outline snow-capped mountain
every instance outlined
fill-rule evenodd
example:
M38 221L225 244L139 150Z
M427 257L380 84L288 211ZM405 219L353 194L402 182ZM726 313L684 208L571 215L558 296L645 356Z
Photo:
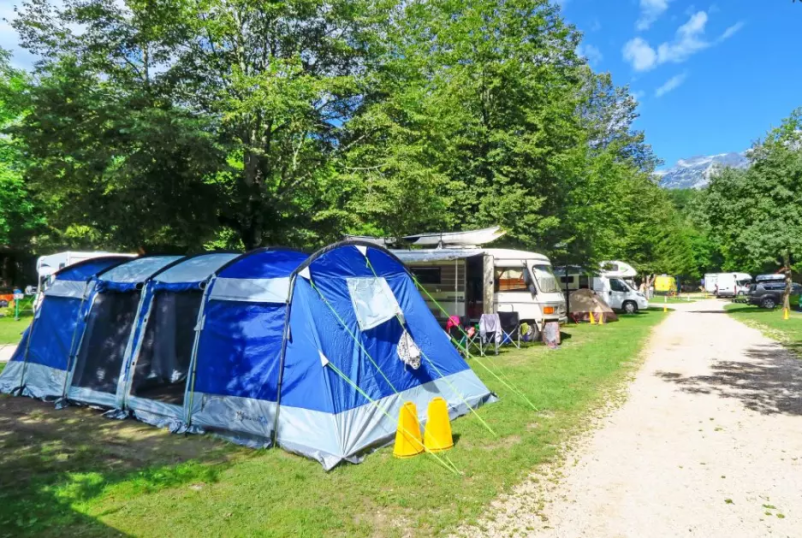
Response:
M749 162L744 152L738 153L733 152L709 156L699 156L688 159L680 159L674 167L655 172L659 179L660 185L665 188L675 189L684 188L702 188L707 185L712 174L719 168L730 167L742 169L747 167Z

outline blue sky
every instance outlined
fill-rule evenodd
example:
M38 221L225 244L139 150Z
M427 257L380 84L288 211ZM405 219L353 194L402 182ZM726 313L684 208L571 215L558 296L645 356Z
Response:
M580 51L597 71L610 71L617 85L628 85L640 102L637 128L644 130L657 156L669 167L681 158L745 150L802 103L802 3L789 0L712 0L706 3L687 0L560 0L566 19L585 34ZM21 0L0 0L0 46L14 51L14 63L20 67L29 67L34 59L18 47L16 34L4 20L14 18L13 7Z
M562 0L563 12L566 19L585 34L580 51L597 71L609 71L617 85L628 85L640 103L636 127L644 131L657 156L669 167L681 158L745 150L802 103L802 3L789 0L717 0L709 2L696 2L689 0Z

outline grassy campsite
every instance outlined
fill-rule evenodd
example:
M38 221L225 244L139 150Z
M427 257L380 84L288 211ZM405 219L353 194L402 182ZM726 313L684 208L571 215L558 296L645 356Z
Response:
M799 535L802 429L802 123L798 38L802 1L740 2L701 6L691 0L585 1L575 0L2 0L0 18L0 538L257 536L274 537L635 537L744 538Z
M172 535L365 536L401 536L416 528L416 535L436 535L477 518L490 500L509 490L539 464L559 459L564 444L587 425L587 419L597 407L605 405L640 362L639 355L653 327L665 318L661 311L647 311L603 326L573 325L566 327L562 347L555 351L539 345L519 349L505 347L500 355L479 359L525 394L537 411L476 364L472 366L483 381L500 396L500 401L477 411L497 435L491 434L475 417L467 416L452 423L456 447L445 454L463 474L456 476L426 454L407 461L393 458L391 447L382 449L357 466L340 466L327 474L317 463L277 450L252 451L206 437L172 435L132 421L108 421L93 410L73 408L58 413L48 405L0 397L0 422L7 433L0 438L0 482L17 484L0 492L0 527L11 536L107 535L128 534L143 536L163 535L167 528Z

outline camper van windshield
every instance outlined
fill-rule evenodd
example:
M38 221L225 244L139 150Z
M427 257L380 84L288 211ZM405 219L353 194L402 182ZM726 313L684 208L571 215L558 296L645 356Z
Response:
M552 293L561 291L557 279L553 273L550 265L532 265L532 271L537 281L540 291L544 293Z

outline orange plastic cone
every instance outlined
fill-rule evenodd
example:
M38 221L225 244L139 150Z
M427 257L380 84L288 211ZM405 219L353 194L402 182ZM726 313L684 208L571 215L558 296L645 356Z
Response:
M393 454L399 458L406 458L413 457L425 451L420 432L420 427L416 407L413 402L406 402L400 410Z
M453 438L447 404L445 400L441 397L435 397L429 404L427 411L427 421L424 436L424 442L426 449L432 452L437 452L447 450L453 447Z

